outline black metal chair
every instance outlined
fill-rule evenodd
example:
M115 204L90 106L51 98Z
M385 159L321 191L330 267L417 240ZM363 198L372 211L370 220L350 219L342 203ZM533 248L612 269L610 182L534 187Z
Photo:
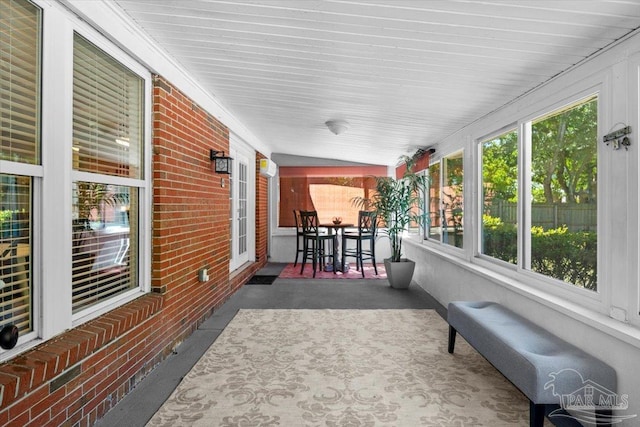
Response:
M299 211L300 215L303 233L303 254L302 265L300 274L303 273L307 259L311 256L313 268L313 277L315 277L318 264L322 267L326 258L330 258L333 265L333 255L335 252L335 242L336 236L325 233L320 233L320 229L318 220L317 211ZM326 248L326 243L332 244L330 254Z
M362 273L362 277L365 278L363 260L371 260L375 271L375 275L378 275L375 256L375 243L377 231L377 212L373 211L359 211L358 216L358 227L357 231L344 231L342 237L342 265L344 266L346 257L356 257L356 269ZM349 248L346 243L351 240L356 240L356 248ZM369 242L368 248L363 247L363 242Z
M294 267L297 266L298 258L299 254L304 252L304 240L303 242L304 235L302 227L302 223L300 215L300 211L293 209L294 220L296 225L296 254L294 263Z

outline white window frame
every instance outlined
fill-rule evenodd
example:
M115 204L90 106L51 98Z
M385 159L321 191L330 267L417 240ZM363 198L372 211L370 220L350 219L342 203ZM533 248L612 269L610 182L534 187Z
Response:
M606 231L608 220L606 207L612 197L601 190L609 186L603 158L606 154L602 143L603 123L606 123L608 102L607 79L601 75L595 75L584 81L581 89L575 89L569 94L560 94L555 101L538 102L530 111L525 111L515 123L498 125L494 129L475 139L473 143L479 145L491 135L498 135L507 129L516 129L518 134L518 262L516 266L480 254L480 236L475 232L473 248L466 249L472 251L472 262L529 286L534 293L540 292L570 302L572 306L580 306L596 311L605 312L613 288L608 279L609 269L605 255L610 244ZM598 221L597 231L598 237L598 282L597 291L591 291L532 271L524 264L531 255L523 253L530 250L530 208L522 202L530 199L531 167L531 123L538 118L576 103L594 95L598 98L598 205L597 211ZM475 179L474 186L474 222L481 221L481 149L475 149L474 154Z
M484 207L483 170L483 143L494 139L509 132L516 132L518 140L517 144L518 166L518 173L517 182L519 195L517 203L518 226L522 218L521 212L522 212L520 192L521 190L521 180L520 176L521 166L520 151L521 141L521 133L517 124L513 123L496 130L483 136L475 141L476 148L475 152L477 160L476 170L474 174L477 190L477 196L474 201L473 208L475 213L474 220L477 225L473 238L473 243L474 257L496 264L503 268L514 270L517 268L517 264L512 264L503 260L487 255L482 252L482 237L483 229L482 227ZM522 249L521 238L518 231L517 242L517 259L520 260L522 256Z
M439 211L441 215L440 222L440 239L437 240L428 236L428 231L426 227L423 233L423 240L429 244L438 245L438 249L444 251L463 256L470 245L469 231L474 224L468 222L470 219L467 211L470 209L471 204L467 202L468 198L469 177L471 172L467 169L471 163L467 155L468 150L462 147L453 148L437 158L430 159L429 168L438 163L440 168L439 185ZM449 242L444 242L444 236L443 223L446 222L446 217L442 215L444 211L443 204L443 191L445 180L445 162L449 157L461 154L463 165L463 182L462 195L463 199L462 204L464 222L463 231L463 247L460 248ZM425 209L429 209L429 194L425 194ZM429 180L431 178L429 173Z
M33 197L47 207L41 218L42 232L38 241L42 248L41 265L33 263L40 279L34 285L40 298L41 310L33 314L41 319L40 337L46 340L62 332L99 316L150 291L151 211L151 129L152 107L152 76L148 70L88 25L57 4L37 0L33 1L43 9L42 110L42 190L40 199L37 194ZM72 181L92 180L93 175L73 170L72 164L73 76L73 47L74 32L82 36L143 79L144 83L144 122L143 175L140 180L120 177L108 177L109 183L137 187L139 192L139 224L138 287L72 315L71 243L72 227ZM105 177L100 175L101 182Z

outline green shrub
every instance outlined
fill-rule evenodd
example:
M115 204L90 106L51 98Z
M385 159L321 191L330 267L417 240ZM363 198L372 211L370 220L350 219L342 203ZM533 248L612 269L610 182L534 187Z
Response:
M531 230L531 270L591 290L597 290L597 234L593 232L571 232L564 226L547 230L533 226ZM487 255L517 265L517 229L515 225L505 224L499 219L484 214L483 253Z

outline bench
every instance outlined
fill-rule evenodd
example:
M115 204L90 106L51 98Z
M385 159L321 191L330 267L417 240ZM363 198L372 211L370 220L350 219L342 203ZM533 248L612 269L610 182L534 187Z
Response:
M597 421L598 426L610 425L613 419L612 408L615 404L615 393L617 386L616 371L610 366L497 303L484 301L458 301L449 303L447 319L449 326L448 352L453 354L457 332L530 400L530 427L543 427L545 414L552 408L567 408L567 404L580 402L585 393L591 396L594 403L588 402L593 411L585 406L577 409L582 415Z

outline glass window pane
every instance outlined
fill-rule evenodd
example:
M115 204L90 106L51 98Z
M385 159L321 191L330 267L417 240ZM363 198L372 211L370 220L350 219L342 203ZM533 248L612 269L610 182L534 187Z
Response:
M482 212L481 253L517 265L517 249L518 241L517 237L518 167L518 133L514 130L482 143Z
M444 219L442 226L443 236L443 242L459 248L463 248L463 156L461 152L445 158L443 162L444 169L443 178L442 200Z
M442 218L441 210L440 187L440 163L434 163L429 168L429 194L428 199L429 219L427 229L427 237L434 240L441 241L441 216Z
M32 232L31 228L32 184L32 178L23 176L5 175L0 175L0 299L0 318L2 327L12 324L18 327L20 335L33 330L33 311L32 299L33 295L32 278Z
M597 98L593 97L578 104L554 113L532 123L532 178L531 191L532 195L531 210L531 270L592 290L597 289L597 125L598 109Z
M72 245L72 254L73 312L77 311L134 288L138 286L137 274L138 234L138 189L129 187L87 182L75 182L73 188L74 203L72 208L74 213Z
M40 24L41 14L39 9L29 2L21 0L9 0L2 3L0 17L0 126L1 132L0 159L31 164L40 164L39 135L40 109Z
M330 223L334 217L341 217L344 223L357 224L359 207L353 203L354 198L367 199L372 197L375 189L375 176L386 176L386 167L361 167L356 173L356 168L344 167L285 167L279 169L280 180L279 227L295 227L293 210L317 210L320 223Z
M125 177L142 178L143 116L143 96L144 88L143 79L138 76L79 35L75 35L74 42L73 107L73 149L74 169L82 171Z

